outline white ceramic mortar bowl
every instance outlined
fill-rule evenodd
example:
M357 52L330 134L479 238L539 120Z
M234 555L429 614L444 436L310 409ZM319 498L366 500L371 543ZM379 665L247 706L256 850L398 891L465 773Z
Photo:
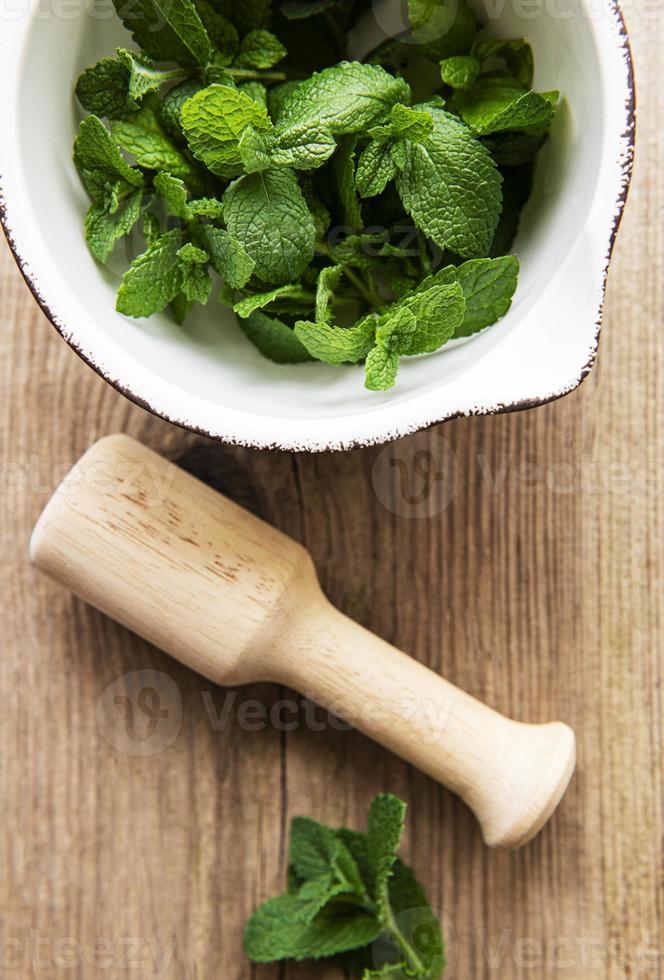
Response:
M99 374L130 398L167 420L225 441L259 447L316 451L385 442L460 415L495 413L539 405L575 389L589 372L596 354L607 269L630 178L634 135L634 86L629 46L622 17L614 0L506 1L497 20L495 0L481 0L475 5L496 36L527 37L535 47L537 89L559 88L565 97L550 140L539 160L534 196L526 210L516 246L523 268L513 308L502 322L469 341L426 357L403 360L396 389L382 394L365 391L361 367L329 367L322 364L277 366L264 359L245 338L233 316L214 304L198 310L183 330L165 314L137 322L115 313L115 295L123 257L109 271L97 265L88 252L81 231L88 202L72 164L72 145L80 116L72 90L79 72L129 39L109 7L96 7L96 15L63 0L26 4L6 9L0 33L0 56L2 140L0 144L0 202L6 235L32 292L59 333Z

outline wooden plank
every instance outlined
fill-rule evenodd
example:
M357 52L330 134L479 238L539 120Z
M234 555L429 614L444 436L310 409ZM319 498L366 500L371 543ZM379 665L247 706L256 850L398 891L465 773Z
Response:
M0 732L0 901L5 975L25 977L142 977L310 980L310 967L255 968L241 956L241 929L253 906L283 886L288 822L296 812L362 827L372 794L388 788L411 805L404 855L418 870L434 905L445 914L458 978L654 978L664 976L664 827L663 448L664 189L661 182L664 100L658 80L664 23L645 5L630 16L641 79L641 138L636 180L613 266L600 364L579 392L542 410L506 417L458 421L390 447L333 456L290 456L219 447L155 420L120 397L85 367L49 328L28 294L5 248L0 262L1 506L3 625ZM354 732L335 730L291 692L259 686L229 694L201 680L34 574L25 560L29 532L56 481L94 438L122 429L166 453L310 546L330 598L352 616L499 709L529 721L560 717L575 725L580 741L580 770L561 812L533 845L516 854L487 853L469 813L451 795ZM150 667L172 680L161 692L174 742L155 755L137 756L120 715L108 743L96 721L97 704L116 679ZM262 719L284 700L298 727L286 732ZM130 954L142 960L132 975L124 962Z

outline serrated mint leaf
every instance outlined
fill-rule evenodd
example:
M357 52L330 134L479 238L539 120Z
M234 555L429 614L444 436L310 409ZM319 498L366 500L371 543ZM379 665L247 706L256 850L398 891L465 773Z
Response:
M389 141L373 140L363 151L358 161L355 177L356 187L361 197L366 198L374 197L382 194L389 182L395 178L397 173L397 167L392 154L392 145Z
M188 191L183 181L169 173L162 172L156 175L153 182L154 189L164 201L168 213L185 220L189 217L188 206Z
M399 310L405 308L409 309L416 318L417 327L399 347L400 353L410 355L434 352L450 340L463 322L466 306L464 294L460 284L451 282L447 284L434 285L429 288L419 287L399 300L393 309ZM388 310L381 318L390 315Z
M111 213L103 206L93 204L86 215L84 227L87 244L93 256L99 261L103 263L108 259L117 241L130 233L140 218L143 190L136 190L120 202L116 210Z
M348 328L333 326L327 323L316 323L308 321L298 321L295 325L295 334L314 359L331 364L356 363L366 357L374 344L377 320L375 316L365 318L353 327Z
M201 235L209 252L213 266L231 289L243 289L249 281L255 269L255 262L247 253L242 244L238 241L226 230L207 225L201 231Z
M367 858L372 878L374 897L382 909L387 912L387 886L401 841L403 835L406 806L401 800L390 794L381 794L374 799L370 809L367 832ZM410 346L412 336L417 329L417 321L412 311L405 307L376 331L377 345L388 347L399 353ZM369 358L367 364L367 377L369 377Z
M316 321L320 323L329 322L332 317L334 296L343 274L343 265L327 266L321 271L318 279L316 295Z
M558 92L537 93L526 89L506 74L482 75L468 92L456 92L453 105L466 123L479 135L483 135L516 130L546 130L551 124L559 96Z
M273 165L270 154L271 140L270 135L257 130L252 126L248 126L241 135L238 144L238 148L244 171L248 174L258 173L269 169Z
M253 294L244 298L233 307L235 313L243 319L247 319L255 312L279 300L297 301L298 304L304 304L305 308L314 304L312 294L303 289L300 285L293 284L279 287L268 292Z
M251 315L248 319L240 321L245 334L263 356L276 363L285 364L311 362L312 358L296 336L292 328L278 319L257 311Z
M495 58L502 60L508 72L522 85L528 89L532 86L534 71L534 61L532 48L529 43L522 39L509 40L497 38L483 40L475 45L473 53L476 58L482 62Z
M96 116L88 116L81 124L74 146L74 160L85 189L95 204L105 204L113 188L118 182L134 187L142 187L144 182L141 172L128 164L110 133Z
M235 60L235 66L239 67L263 70L271 68L284 58L287 53L286 49L276 36L267 30L253 30L241 40L239 52Z
M187 73L181 69L167 70L160 70L155 67L149 58L144 55L120 48L117 51L118 60L126 69L128 77L128 93L130 101L137 106L148 93L158 91L164 84L176 81L182 81Z
M191 243L187 243L178 250L177 255L180 262L180 289L186 299L192 302L196 301L203 304L207 303L209 298L212 284L207 268L210 256L203 250Z
M460 55L441 60L441 76L444 83L455 89L469 89L475 82L480 75L481 64L478 58L468 55Z
M216 48L214 55L218 63L228 66L232 63L237 54L240 44L239 33L231 21L216 9L214 4L204 0L194 0L197 12L209 36Z
M325 69L299 84L286 98L279 114L277 128L279 132L306 123L320 122L335 136L363 132L386 117L397 102L410 102L410 88L403 79L394 77L379 66L362 64L357 62L343 62L338 65Z
M337 848L335 834L333 830L308 817L294 817L291 823L290 855L290 863L297 877L303 881L323 875L330 871L332 867Z
M182 65L206 66L212 54L212 46L209 37L191 0L113 0L118 14L136 42L145 54L158 61L176 62Z
M269 130L273 127L265 109L245 93L227 86L214 84L197 93L183 105L181 112L182 126L190 148L195 157L200 160L216 175L228 179L242 173L243 165L239 149L239 140L246 128L251 126L256 130Z
M425 140L431 133L433 129L433 121L427 111L418 110L405 105L397 104L392 109L389 121L385 124L369 129L369 135L375 139L408 139L416 141Z
M499 219L502 205L501 176L488 151L457 118L444 110L429 108L435 129L423 143L404 143L406 154L404 169L397 175L397 188L404 206L419 228L438 245L466 258L480 256L488 253Z
M449 267L436 274L433 279L440 281L456 281L463 291L465 302L464 320L454 330L454 337L465 337L470 336L493 324L509 311L518 282L519 266L518 259L512 255L490 259L471 260L456 267Z
M371 914L355 905L331 905L325 908L309 923L302 922L299 916L300 906L296 895L286 894L267 901L250 919L245 931L244 946L246 954L256 962L268 962L278 959L290 959L299 960L324 957L373 942L380 930L380 926Z
M336 143L332 134L326 126L319 122L307 122L292 126L276 135L271 143L270 154L273 165L291 167L298 170L311 170L319 168L333 155L336 149Z
M244 247L256 264L255 273L263 281L276 284L284 284L298 280L313 258L315 243L315 224L293 171L276 169L242 177L229 186L224 195L224 214L228 230Z
M180 231L176 229L165 234L148 247L147 251L136 258L123 277L118 293L116 308L119 313L134 317L146 317L163 310L171 303L180 290L180 263L178 252L182 244Z
M200 178L194 166L166 134L160 125L154 110L151 106L146 105L129 119L112 121L111 130L113 137L120 146L133 156L137 165L146 169L167 172L176 177L181 178L195 186L200 185Z
M212 219L219 219L223 218L223 202L215 198L198 198L193 200L189 203L188 210L189 218L202 217L206 217Z
M104 58L92 67L85 70L79 78L76 87L76 95L84 109L98 116L110 118L118 118L137 108L137 104L129 98L129 72L123 63L114 58Z
M386 390L394 386L398 371L400 355L411 343L411 339L417 329L417 320L411 310L405 307L397 309L389 318L381 318L381 323L376 332L376 345L368 354L365 367L365 386L368 390L377 391ZM382 862L388 863L385 850L379 843L372 846L371 839L371 816L368 837L368 859L373 881L373 895L381 915L387 913L386 892L386 885L390 867L394 860L394 853L385 869Z

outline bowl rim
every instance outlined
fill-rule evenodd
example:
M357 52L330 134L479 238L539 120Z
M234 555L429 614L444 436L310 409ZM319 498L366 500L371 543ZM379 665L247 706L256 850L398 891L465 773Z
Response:
M589 357L571 381L543 395L464 410L445 411L433 418L427 417L418 422L408 421L392 422L382 430L374 425L362 435L322 437L315 431L317 419L300 420L308 424L308 433L296 435L289 433L269 440L258 433L250 435L231 424L227 430L209 428L178 416L177 412L153 403L113 374L93 356L54 312L44 294L27 258L22 253L10 217L4 172L0 171L0 222L10 250L23 278L39 307L52 326L73 351L108 384L130 401L155 416L186 430L213 440L249 448L313 453L343 451L387 443L462 417L497 415L528 410L554 402L577 389L590 374L598 355L609 269L630 188L634 162L636 130L636 92L634 66L629 34L619 0L603 0L605 11L611 19L615 31L616 51L622 58L625 71L625 92L624 123L619 148L619 190L614 202L613 219L603 267L593 342ZM367 414L367 418L382 414L378 411Z

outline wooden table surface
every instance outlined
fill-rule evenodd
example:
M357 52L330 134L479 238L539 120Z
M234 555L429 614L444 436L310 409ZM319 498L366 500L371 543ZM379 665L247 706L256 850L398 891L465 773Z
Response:
M0 660L0 976L5 977L263 980L332 980L336 973L302 967L253 967L242 957L241 930L253 907L284 886L288 823L295 813L362 828L372 795L389 789L410 804L404 851L445 919L455 978L664 978L664 446L664 161L663 14L636 0L628 6L640 86L640 136L635 179L612 270L600 361L588 381L572 396L534 412L451 423L387 448L324 456L295 456L224 448L159 422L109 388L68 349L40 314L4 247L0 259L0 454L2 653ZM120 429L145 440L309 545L328 594L345 612L503 712L528 721L566 719L579 733L579 770L560 812L535 842L517 853L489 853L469 812L449 793L356 733L336 730L291 692L260 686L229 693L213 687L36 574L25 559L29 532L55 483L95 438ZM157 670L167 718L150 720L135 701L147 668ZM134 701L111 712L107 708L118 692Z

